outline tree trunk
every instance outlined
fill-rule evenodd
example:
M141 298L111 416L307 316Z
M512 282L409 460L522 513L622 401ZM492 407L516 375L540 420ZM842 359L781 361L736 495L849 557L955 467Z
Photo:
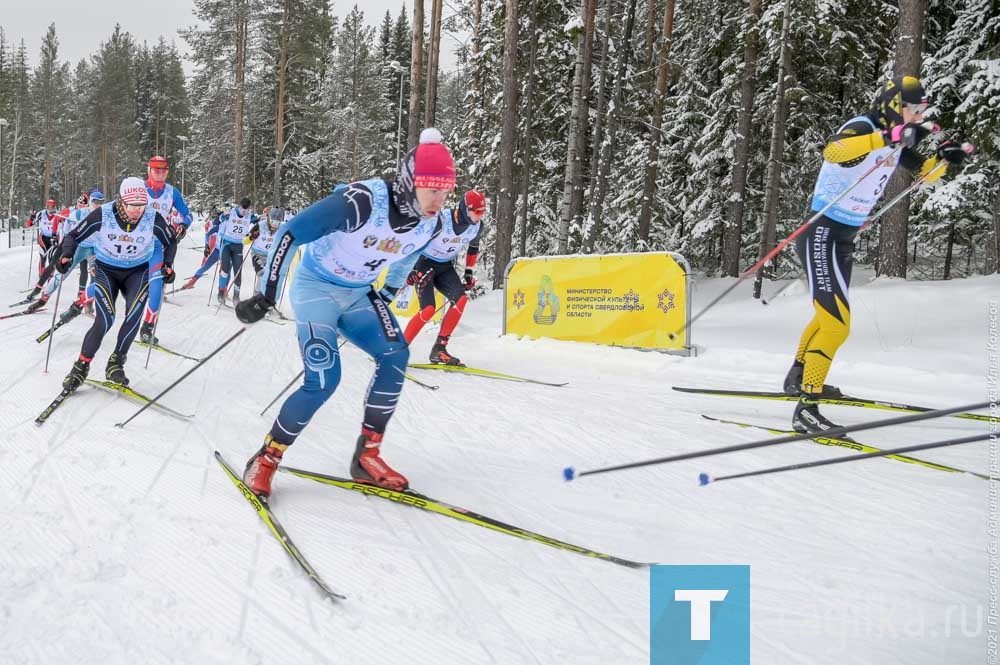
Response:
M238 200L242 183L243 118L244 114L245 88L244 90L246 59L246 48L248 25L248 18L246 14L246 5L240 1L240 9L236 15L237 22L235 29L235 103L234 124L233 185L233 200Z
M896 46L894 76L911 75L920 76L921 55L926 8L926 0L900 0L899 35ZM887 213L881 222L879 274L890 277L906 277L906 254L910 197L906 196L891 210ZM906 169L898 168L889 183L883 196L884 201L892 200L912 183L913 177Z
M729 217L723 229L722 272L724 276L737 277L740 272L740 263L749 155L749 148L756 80L756 67L759 51L759 22L761 11L761 0L750 0L748 20L749 24L744 52L743 67L740 90L741 106L734 149L734 162L732 172L732 191L730 200Z
M639 235L642 242L648 244L651 226L652 207L656 192L656 182L663 111L669 77L669 56L671 48L675 0L665 0L662 30L660 37L660 47L657 65L657 74L653 105L651 129L649 136L647 162L643 196L639 222Z
M272 206L277 207L282 206L283 192L282 177L283 155L285 144L284 134L286 86L289 39L290 7L290 0L284 0L282 22L280 33L277 110L276 116L275 161L272 194Z
M582 0L582 8L584 27L578 39L573 95L573 102L567 139L567 153L563 195L560 207L560 220L558 234L558 253L565 253L569 252L569 233L572 221L578 216L582 195L582 181L581 164L586 147L586 127L589 114L589 97L594 25L594 16L596 12L596 0Z
M506 0L506 9L504 39L503 68L502 74L503 90L502 126L500 148L496 239L493 287L498 289L502 286L505 269L511 255L515 216L513 181L514 155L518 117L517 81L515 77L515 66L517 57L518 35L518 0Z
M781 36L781 43L775 101L775 108L766 178L763 228L761 232L758 260L767 255L776 244L776 229L780 191L783 152L785 143L786 121L786 113L785 94L787 73L790 67L788 45L790 25L790 18L792 3L786 2L784 7ZM757 271L753 292L754 298L760 298L763 277L765 272L772 269L769 263Z
M646 22L645 45L642 64L642 68L647 69L652 68L653 64L653 57L655 50L658 0L646 0L647 10Z
M943 280L949 280L951 277L951 268L956 229L956 224L953 220L949 226L949 230L947 240L946 252L943 275Z
M410 79L410 94L408 114L407 146L404 153L417 144L421 128L421 120L420 113L422 88L420 84L423 68L423 47L424 24L423 0L415 0L412 30Z
M630 47L635 21L637 0L629 0L626 22L623 36L619 41L617 71L607 123L607 136L602 145L595 144L594 151L600 153L598 164L596 181L591 196L591 203L588 215L588 231L584 240L584 252L591 253L594 249L596 239L603 224L603 207L608 189L608 178L613 160L618 128L618 112L623 100L622 90L630 52Z
M599 166L599 161L604 132L607 101L606 87L609 73L608 58L610 43L610 26L615 0L605 0L605 15L602 29L604 40L601 48L600 73L591 144L592 148L590 166L588 171L589 181L588 191L590 198L591 204L588 208L588 215L583 224L582 236L584 249L586 249L588 241L592 236L593 218L590 213L593 206L594 196Z
M427 128L435 125L435 111L437 96L438 70L440 51L441 23L442 19L442 0L433 0L432 9L432 17L430 29L430 41L426 82L425 116L424 124Z
M524 103L525 115L524 158L522 180L522 200L519 256L525 256L527 252L528 221L532 158L533 94L538 40L536 32L537 26L537 8L538 0L532 0L530 8L530 21L529 28L530 40L529 59L527 77L528 77Z

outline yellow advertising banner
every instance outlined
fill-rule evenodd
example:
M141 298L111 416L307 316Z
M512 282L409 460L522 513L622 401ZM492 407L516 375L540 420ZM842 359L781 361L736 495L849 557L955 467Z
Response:
M670 253L636 253L630 254L573 256L552 256L516 259L508 266L505 284L504 333L637 348L667 350L688 354L690 350L689 330L688 271L683 257Z

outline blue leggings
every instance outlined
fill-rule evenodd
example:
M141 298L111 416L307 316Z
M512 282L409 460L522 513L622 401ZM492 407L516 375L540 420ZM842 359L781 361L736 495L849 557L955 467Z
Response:
M276 442L287 445L292 444L317 411L335 391L341 379L341 366L338 348L338 333L374 358L375 370L367 392L362 427L383 434L393 414L402 388L409 350L397 321L389 308L369 286L357 288L339 286L323 280L300 265L290 291L290 299L296 315L297 332L305 369L304 385L286 399L277 418L272 425L271 436Z

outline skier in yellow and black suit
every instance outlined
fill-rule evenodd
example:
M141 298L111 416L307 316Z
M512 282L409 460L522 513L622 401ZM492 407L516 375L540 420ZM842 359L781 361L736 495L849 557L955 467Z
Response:
M792 366L785 379L785 393L800 396L793 417L793 427L800 432L827 430L837 426L820 414L817 406L819 397L837 397L841 391L824 383L835 353L849 335L850 315L848 295L855 235L867 219L898 164L922 176L935 168L939 158L960 165L966 154L956 143L941 143L936 155L926 160L916 148L931 131L932 124L922 122L929 101L919 79L911 76L893 78L878 91L869 114L849 120L828 143L823 152L824 161L817 180L811 207L816 212L823 210L850 186L850 193L838 200L797 238L796 249L808 278L815 314L803 332ZM936 180L944 170L940 169L924 182ZM861 181L853 184L881 161L885 160Z

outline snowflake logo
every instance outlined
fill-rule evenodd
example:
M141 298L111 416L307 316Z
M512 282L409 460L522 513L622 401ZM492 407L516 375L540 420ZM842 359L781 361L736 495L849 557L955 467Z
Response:
M638 293L632 289L630 289L623 296L624 303L627 305L632 305L637 306L640 302L640 297Z
M665 315L672 309L675 308L675 294L671 293L668 289L663 289L665 290L657 295L658 303L657 307L662 310Z
M513 295L513 304L518 310L525 305L525 293L519 288Z

